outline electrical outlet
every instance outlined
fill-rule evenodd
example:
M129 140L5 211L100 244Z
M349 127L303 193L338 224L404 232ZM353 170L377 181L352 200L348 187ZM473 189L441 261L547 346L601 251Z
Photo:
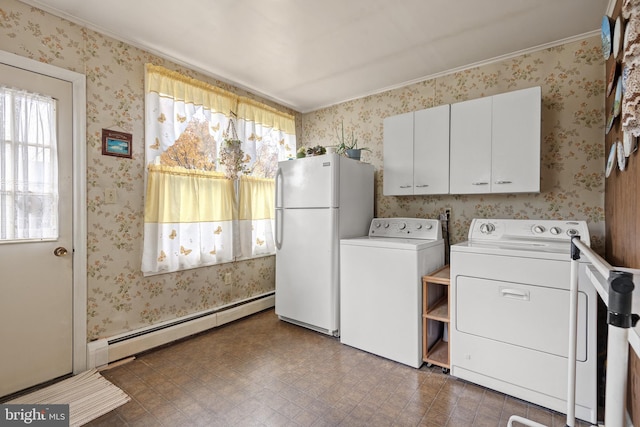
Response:
M230 285L232 282L232 274L228 272L224 274L224 284L226 285Z
M104 190L104 196L105 204L115 204L117 201L117 192L115 188L108 188Z
M445 210L446 219L448 222L451 218L451 210L452 209L448 208L446 209Z

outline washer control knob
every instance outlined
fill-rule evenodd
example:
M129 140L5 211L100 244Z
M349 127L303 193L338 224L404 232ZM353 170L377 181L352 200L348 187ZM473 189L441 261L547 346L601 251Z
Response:
M417 224L416 227L417 230L421 230L422 228L422 224Z
M399 230L404 230L406 227L406 223L400 223L399 228Z
M533 231L538 234L542 234L545 230L545 228L543 226L537 225L533 227Z
M384 223L384 228L389 228L389 223Z
M567 235L569 235L571 237L578 235L580 233L575 229L571 229L567 230Z
M376 228L380 228L381 227L381 223L379 222L375 222L375 226Z
M433 225L431 224L426 224L425 229L428 230L432 229L433 227Z
M553 235L558 235L560 234L562 230L558 227L553 227L550 229L550 233Z
M494 224L488 223L482 223L480 227L480 231L485 234L489 234L493 232L495 229L495 228Z

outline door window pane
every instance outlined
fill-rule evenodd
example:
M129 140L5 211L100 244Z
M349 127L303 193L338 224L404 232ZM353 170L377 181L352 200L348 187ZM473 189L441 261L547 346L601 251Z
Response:
M0 86L0 241L57 239L58 233L57 135L56 124L56 102L53 98L20 90Z

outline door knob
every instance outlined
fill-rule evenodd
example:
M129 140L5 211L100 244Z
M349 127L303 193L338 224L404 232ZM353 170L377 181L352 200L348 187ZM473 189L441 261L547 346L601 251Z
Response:
M66 248L62 247L56 247L53 252L55 256L61 257L66 255L68 254L68 250Z

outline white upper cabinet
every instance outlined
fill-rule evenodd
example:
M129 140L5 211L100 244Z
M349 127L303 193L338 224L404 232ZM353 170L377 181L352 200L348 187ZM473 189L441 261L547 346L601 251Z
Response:
M413 165L414 187L414 194L447 194L449 190L449 126L450 106L448 104L414 112L414 160Z
M384 167L383 190L384 195L413 195L413 157L414 153L413 134L413 128L414 112L388 117L384 119L384 130L383 137L384 141L383 152L383 163Z
M384 122L384 172L383 195L414 195L447 194L449 189L449 105L440 106L386 118Z
M492 99L488 97L457 103L451 105L450 171L450 192L454 194L487 193L491 192L491 133Z
M535 87L528 89L516 91L493 96L492 145L492 193L540 192L540 154L541 132L541 87Z
M525 89L389 117L384 119L384 168L383 195L469 194L540 192L541 87Z
M533 88L452 104L451 109L450 170L450 193L455 194L540 192L540 152L541 94L540 86Z

